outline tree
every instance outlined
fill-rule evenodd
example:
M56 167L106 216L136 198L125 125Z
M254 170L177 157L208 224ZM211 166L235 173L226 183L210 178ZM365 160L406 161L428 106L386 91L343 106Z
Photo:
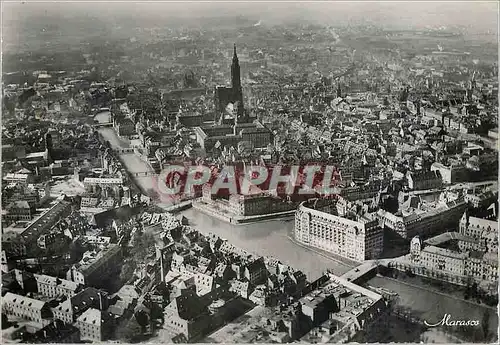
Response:
M122 282L126 282L132 277L135 270L137 266L134 260L126 260L121 269L120 275L120 279Z
M132 255L136 261L143 261L144 259L147 255L150 248L154 248L155 242L156 242L154 237L153 234L149 233L145 233L141 235L140 234L136 245L132 248L131 253Z
M137 342L142 333L141 327L138 323L134 317L130 321L121 323L115 330L115 338L121 342L128 343Z
M145 332L147 327L149 324L149 318L148 314L144 311L141 310L135 313L135 318L137 322L141 328L141 332L143 333Z
M490 310L486 308L483 314L483 316L481 324L484 339L487 340L489 336L489 323L491 315L490 314Z
M4 313L2 313L1 318L2 316L1 321L2 329L10 328L11 324L8 320L8 318L6 314Z
M484 337L483 333L481 329L477 327L473 327L471 336L473 342L482 342L484 341Z

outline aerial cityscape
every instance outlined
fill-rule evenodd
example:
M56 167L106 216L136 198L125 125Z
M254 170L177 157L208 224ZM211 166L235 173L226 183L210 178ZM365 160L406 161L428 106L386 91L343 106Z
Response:
M498 339L498 6L497 2L467 3L244 3L135 3L35 2L2 3L2 248L2 343L361 343L496 343Z

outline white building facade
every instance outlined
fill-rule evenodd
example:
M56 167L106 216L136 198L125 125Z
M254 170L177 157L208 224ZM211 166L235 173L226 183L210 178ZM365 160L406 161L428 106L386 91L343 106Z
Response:
M304 203L299 206L295 216L295 226L294 233L295 239L301 243L327 251L347 258L353 260L361 262L365 260L377 258L383 250L383 234L382 229L376 219L372 220L364 217L359 217L357 221L337 216L333 214L307 207Z

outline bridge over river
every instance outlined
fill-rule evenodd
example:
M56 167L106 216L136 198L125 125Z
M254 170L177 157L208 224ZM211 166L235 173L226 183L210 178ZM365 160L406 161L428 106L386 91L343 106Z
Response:
M138 177L156 176L160 175L159 174L155 172L149 171L145 171L141 172L137 172L132 174L133 176Z

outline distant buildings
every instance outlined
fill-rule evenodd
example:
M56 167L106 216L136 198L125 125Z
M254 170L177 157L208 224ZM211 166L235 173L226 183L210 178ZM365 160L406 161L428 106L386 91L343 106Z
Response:
M223 124L219 125L206 125L195 128L197 140L201 147L208 151L213 149L214 147L222 149L225 146L232 146L236 147L239 142L244 141L250 142L253 146L253 148L264 148L272 142L272 133L265 126L258 122L252 123L237 123L233 125L227 125Z
M403 74L400 60L385 65L372 56L355 56L366 67L348 67L348 48L315 49L315 39L338 39L331 29L311 28L302 33L272 27L270 33L277 38L285 33L286 39L249 54L247 77L248 99L243 103L242 76L236 46L232 55L230 85L216 86L211 96L202 85L211 85L225 76L219 65L224 55L216 48L190 47L200 31L172 33L173 47L153 47L148 59L161 61L151 71L154 84L172 88L179 64L203 62L194 68L203 75L200 85L191 73L184 77L184 89L160 90L155 86L142 91L144 84L124 85L122 79L129 79L118 62L111 61L106 82L86 82L100 75L94 71L38 71L22 86L28 75L20 70L9 77L14 84L6 86L8 117L2 133L4 223L10 225L2 235L3 311L8 317L22 320L36 330L23 340L35 343L92 341L101 342L110 339L117 322L150 303L164 315L148 316L151 326L160 318L174 341L195 342L241 314L248 306L259 305L265 314L240 333L251 333L249 342L308 342L312 343L373 342L372 334L387 309L383 297L342 278L327 275L310 284L304 274L270 257L257 257L216 236L204 236L170 214L143 213L141 218L125 222L136 209L134 200L149 202L149 198L133 194L126 177L126 171L91 123L90 111L113 111L113 127L119 137L130 139L130 148L122 150L139 154L156 171L174 161L217 166L236 165L241 161L287 165L320 164L338 167L336 200L281 199L272 191L259 190L253 195L214 195L210 184L203 185L201 199L193 201L193 207L234 223L295 213L294 239L298 242L354 261L377 260L383 250L384 229L412 242L409 255L394 259L395 268L460 285L470 285L475 281L490 294L496 294L498 279L498 225L495 220L497 193L454 185L436 201L432 201L445 184L498 178L498 129L493 129L498 111L498 82L495 77L478 87L463 87L467 74L496 76L497 68L472 67L469 59L443 61L459 53L442 52L415 56ZM116 278L124 260L121 248L149 242L140 240L143 230L162 227L161 241L148 250L144 258L132 257L136 266L129 284L111 297L99 288ZM82 220L69 217L76 205L64 198L51 204L51 177L66 175L76 166L75 179L87 189L79 205L91 214L98 208L110 210L92 215L99 230ZM66 269L80 248L85 252L79 262L68 269L65 280L55 276L60 264ZM54 272L54 276L9 269L25 264ZM96 63L95 54L86 54L81 62L77 51L76 65ZM136 58L123 55L119 60L134 65ZM104 230L114 232L109 237L89 235ZM36 181L45 181L44 192L32 184ZM133 79L142 73L132 67ZM473 216L463 214L468 205ZM328 67L331 76L320 73ZM173 59L166 55L174 47Z

